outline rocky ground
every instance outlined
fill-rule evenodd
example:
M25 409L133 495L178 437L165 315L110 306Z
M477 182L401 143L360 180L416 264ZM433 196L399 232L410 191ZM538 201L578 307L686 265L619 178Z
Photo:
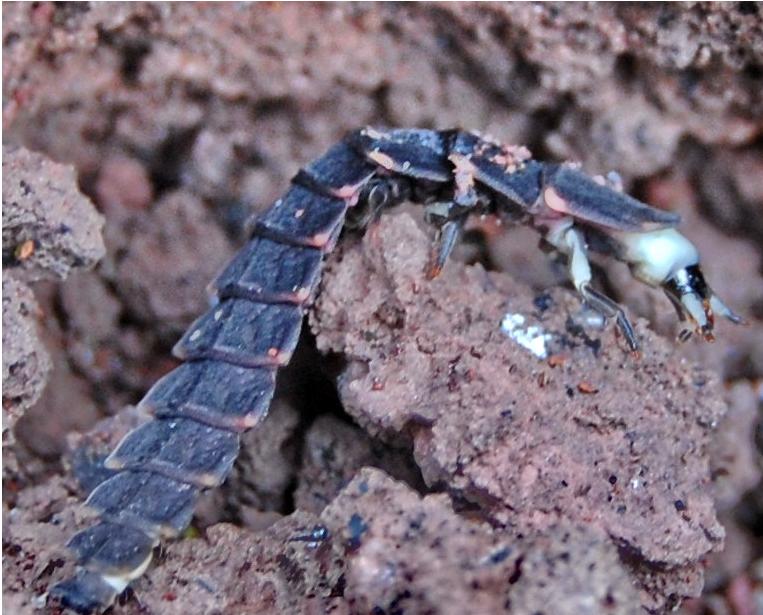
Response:
M187 538L166 546L156 564L112 610L116 613L659 613L681 606L685 614L748 615L763 611L763 498L761 489L763 340L763 9L759 3L586 4L175 4L4 3L3 9L3 596L10 613L45 611L45 591L74 566L63 543L90 515L78 503L99 477L82 469L143 418L133 407L152 383L175 365L168 349L206 304L205 285L243 242L245 218L271 204L297 169L351 129L364 124L478 129L529 147L538 158L579 160L592 173L616 169L633 195L683 215L682 230L702 249L704 270L717 292L749 321L746 328L720 324L716 344L675 342L675 315L664 297L632 282L626 267L603 260L597 263L597 280L633 314L645 351L636 360L611 331L586 327L578 300L531 232L481 221L436 281L423 278L431 234L414 207L389 215L362 237L348 235L330 259L297 356L279 378L279 392L266 422L248 434L235 472L223 488L205 495ZM500 329L505 315L548 334L549 356L539 359Z

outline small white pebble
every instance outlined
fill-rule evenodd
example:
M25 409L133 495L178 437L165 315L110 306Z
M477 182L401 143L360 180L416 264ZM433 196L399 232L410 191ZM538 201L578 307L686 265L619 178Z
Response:
M193 332L189 338L190 341L194 341L198 339L201 335L201 330L197 330Z
M537 357L542 359L548 357L547 342L551 341L552 336L544 331L542 327L535 325L524 327L526 319L522 314L514 313L507 313L504 317L501 323L501 330L520 345L530 351Z

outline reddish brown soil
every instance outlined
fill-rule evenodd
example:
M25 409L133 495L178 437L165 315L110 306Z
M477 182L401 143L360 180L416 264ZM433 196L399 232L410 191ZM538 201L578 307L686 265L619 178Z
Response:
M749 322L746 328L720 324L716 344L675 343L676 318L665 297L635 284L624 266L601 260L596 279L634 315L645 348L640 360L629 355L612 330L580 329L580 304L528 229L500 229L490 221L474 221L475 242L464 244L438 280L427 282L423 274L431 234L415 208L392 214L361 238L349 235L332 256L299 353L279 378L279 392L267 422L246 436L240 462L224 488L204 496L190 537L172 544L114 613L446 613L450 612L579 613L666 611L683 601L685 612L746 615L762 608L761 381L763 374L763 147L763 10L758 3L328 4L38 3L3 4L3 593L8 612L29 613L43 606L47 586L71 572L73 561L62 545L85 518L72 470L90 483L100 479L90 464L142 417L131 408L155 380L174 366L168 348L206 304L204 285L244 241L244 220L279 197L293 173L348 131L362 124L477 129L529 147L538 158L579 160L592 173L617 169L632 194L683 215L682 230L699 246L710 283ZM507 311L550 333L553 359L540 360L500 331ZM318 527L327 530L321 541L307 538Z

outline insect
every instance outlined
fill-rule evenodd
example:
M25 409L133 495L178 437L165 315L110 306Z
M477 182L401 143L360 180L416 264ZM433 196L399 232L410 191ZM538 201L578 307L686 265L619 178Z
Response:
M94 489L86 503L100 514L100 523L76 534L68 544L80 564L75 576L52 587L48 596L82 613L105 608L134 580L144 573L160 540L178 536L190 523L199 491L221 485L238 455L240 434L264 419L273 395L276 369L287 364L296 346L305 310L315 296L323 258L334 248L343 226L364 228L386 209L407 200L424 204L426 219L438 229L428 276L435 277L444 266L470 214L492 214L534 227L551 246L567 257L570 280L584 301L607 318L613 318L632 351L638 348L636 335L623 308L593 287L587 250L601 251L627 263L636 279L665 291L682 319L707 340L712 340L715 313L737 323L742 321L713 292L703 278L696 247L675 229L680 217L651 207L621 192L616 177L592 178L570 164L552 164L535 161L524 146L506 146L472 132L416 129L380 130L369 128L356 130L296 174L287 192L254 222L252 238L210 286L215 304L192 324L173 350L184 362L152 387L140 404L154 418L126 435L104 463L117 472Z

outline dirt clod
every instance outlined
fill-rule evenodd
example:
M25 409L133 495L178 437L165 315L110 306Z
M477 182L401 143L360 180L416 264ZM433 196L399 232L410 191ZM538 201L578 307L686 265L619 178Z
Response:
M105 253L101 232L104 220L96 212L91 203L78 189L74 170L71 166L56 164L42 155L20 148L3 146L3 182L2 207L4 267L13 268L16 275L24 281L65 278L73 268L91 268ZM6 264L5 253L7 249L12 250L13 258Z
M2 223L3 271L3 429L10 443L10 429L19 417L41 397L51 365L50 358L38 336L37 323L44 315L27 284L45 279L64 279L74 269L91 268L105 253L101 232L103 220L77 186L75 171L71 166L56 164L43 155L18 147L3 145Z
M47 381L47 375L51 368L50 358L40 341L37 333L38 319L38 307L32 291L24 284L18 281L11 275L3 272L3 325L3 430L9 429L18 417L39 398Z
M600 352L578 342L569 345L570 361L550 372L532 353L503 334L499 326L506 313L530 315L533 311L533 294L504 275L452 263L439 278L412 291L427 262L430 241L407 214L386 217L358 243L348 246L329 261L321 295L310 318L320 348L344 354L350 362L339 384L345 408L366 430L393 438L406 433L413 437L415 458L428 485L444 485L451 494L468 500L496 522L538 531L562 519L592 524L608 534L629 556L623 562L636 569L663 570L667 579L677 567L697 579L691 591L699 591L703 556L720 548L724 533L715 516L711 495L707 489L709 436L725 409L712 375L704 372L701 387L689 366L674 357L670 346L642 326L637 327L645 351L639 361L618 346L612 331L604 331ZM559 291L538 325L553 336L561 336L575 300ZM646 589L645 607L660 607L663 594ZM689 503L682 515L673 507L677 495ZM572 384L588 395L569 397L567 387ZM375 379L386 382L383 394L373 389ZM398 315L393 321L380 316L391 309ZM625 477L613 486L607 478L612 475ZM659 534L649 530L656 525L664 529Z

